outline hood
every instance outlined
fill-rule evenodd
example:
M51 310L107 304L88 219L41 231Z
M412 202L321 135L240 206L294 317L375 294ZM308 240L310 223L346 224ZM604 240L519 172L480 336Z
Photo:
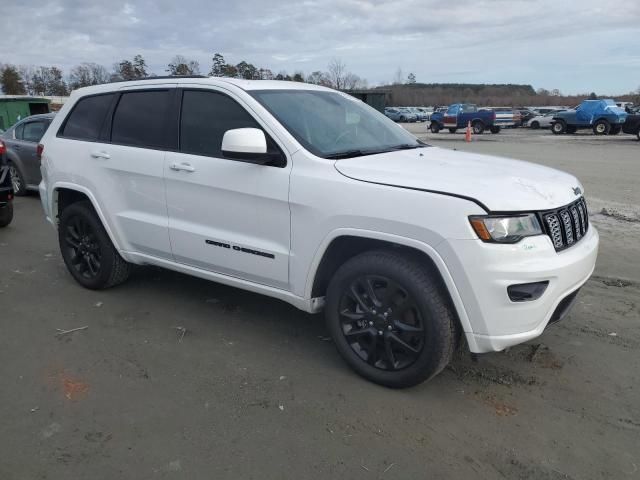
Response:
M533 211L553 209L569 204L578 198L583 188L574 176L557 170L528 162L465 152L447 150L435 147L427 147L337 160L334 167L342 174L353 179L380 184L437 192L472 199L490 211ZM573 192L576 187L580 187L580 193Z

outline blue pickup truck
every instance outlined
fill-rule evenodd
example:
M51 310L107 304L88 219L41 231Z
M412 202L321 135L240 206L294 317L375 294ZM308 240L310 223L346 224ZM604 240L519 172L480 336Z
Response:
M615 135L620 133L627 117L627 114L623 108L617 106L613 99L602 99L600 100L585 100L576 108L556 113L553 117L551 125L551 131L555 134L574 133L579 129L587 129L591 128L596 135Z
M470 121L474 134L482 134L488 128L493 133L500 133L500 126L496 124L496 113L490 110L480 109L475 105L471 104L454 104L449 106L446 112L437 112L431 115L431 120L430 129L432 133L437 133L442 129L447 128L451 133L455 133L458 128L465 128Z

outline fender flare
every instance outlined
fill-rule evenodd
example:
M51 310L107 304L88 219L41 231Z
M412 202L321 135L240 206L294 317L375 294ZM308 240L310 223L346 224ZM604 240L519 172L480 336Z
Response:
M464 332L472 332L473 330L462 299L454 280L445 262L433 246L415 239L394 234L382 232L351 228L338 228L327 234L316 250L313 260L309 268L305 285L304 298L311 298L314 281L323 257L332 241L339 237L350 236L386 241L418 250L425 254L431 259L441 275L457 313L461 325ZM465 335L469 338L473 336Z
M57 197L56 197L58 190L63 189L73 190L83 194L87 197L92 205L116 250L122 252L122 248L110 226L96 198L90 190L83 186L77 184L66 182L55 182L48 191L47 203L51 214L51 219L56 229L58 228L58 223L56 219L58 217L57 206Z

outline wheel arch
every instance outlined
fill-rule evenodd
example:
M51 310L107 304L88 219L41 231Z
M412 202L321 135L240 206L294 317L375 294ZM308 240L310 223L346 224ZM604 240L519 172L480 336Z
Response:
M318 249L308 275L305 298L313 298L324 297L328 285L333 275L344 262L357 255L368 251L381 249L396 250L414 258L428 269L436 278L443 288L443 292L447 295L462 332L471 332L472 328L462 300L454 281L443 259L433 247L425 243L410 238L377 232L348 229L341 229L328 236ZM467 340L472 339L473 335L467 335Z
M57 183L52 188L49 200L49 210L51 213L51 219L57 229L59 216L63 209L74 203L81 201L89 201L106 231L116 250L121 251L120 245L99 205L98 201L90 190L85 187L79 185L66 183Z

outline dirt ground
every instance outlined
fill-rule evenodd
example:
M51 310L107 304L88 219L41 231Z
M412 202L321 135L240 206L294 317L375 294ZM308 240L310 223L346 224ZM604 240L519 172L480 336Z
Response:
M54 479L314 479L632 479L640 476L640 144L630 136L599 138L588 135L555 137L548 132L511 131L475 137L471 144L464 143L464 134L426 134L424 123L406 126L436 146L516 157L558 167L578 175L585 187L594 225L600 230L602 243L595 275L585 286L571 315L538 339L505 352L480 356L477 364L462 356L430 383L398 392L377 386L354 375L338 357L319 316L310 316L276 300L155 268L140 268L127 284L101 293L81 289L67 273L58 251L55 233L44 221L37 196L17 199L15 224L0 232L0 469L1 480ZM58 338L55 330L82 327L89 327Z

